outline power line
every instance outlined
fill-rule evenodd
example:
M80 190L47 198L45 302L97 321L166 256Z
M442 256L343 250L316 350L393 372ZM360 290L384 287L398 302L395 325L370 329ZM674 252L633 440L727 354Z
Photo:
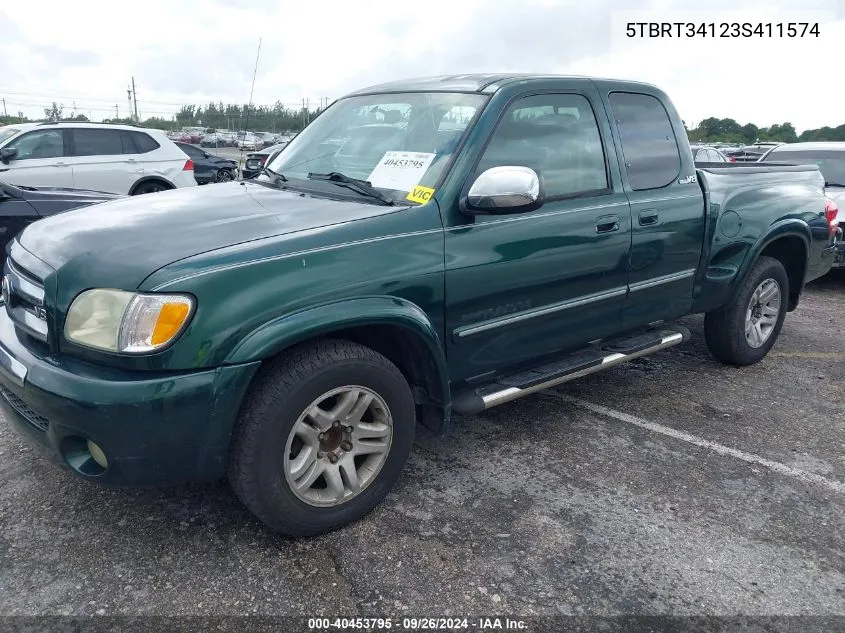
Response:
M113 104L115 100L115 97L107 98L88 96L75 96L59 95L61 96L24 92L17 92L0 89L0 93L28 99L45 99L54 100L58 102L65 101L76 101L88 103L95 102ZM186 105L196 104L200 103L199 99L187 98L181 102L168 102L156 100L137 100L141 104L166 105L180 107ZM278 102L284 106L288 106L296 108L299 104L295 101L289 102ZM203 99L201 103L219 103L221 99ZM323 97L327 105L328 105L329 97ZM275 105L276 101L271 104L268 101L268 105Z

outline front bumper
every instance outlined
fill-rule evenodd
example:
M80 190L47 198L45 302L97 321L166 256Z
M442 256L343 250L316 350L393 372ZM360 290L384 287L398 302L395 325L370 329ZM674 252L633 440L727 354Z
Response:
M55 463L67 466L72 448L90 439L102 448L108 460L106 471L87 476L105 484L154 485L219 478L225 474L230 437L243 395L260 362L192 372L131 372L94 365L63 356L42 354L24 343L4 310L0 310L0 414L34 443Z

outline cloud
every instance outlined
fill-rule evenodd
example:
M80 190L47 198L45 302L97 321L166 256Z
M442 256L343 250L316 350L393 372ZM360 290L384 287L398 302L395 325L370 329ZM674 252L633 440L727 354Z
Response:
M184 103L245 103L249 99L257 45L261 38L261 53L253 102L270 104L279 101L294 107L307 97L313 105L322 97L336 98L355 89L400 78L472 72L572 73L638 79L658 84L671 96L688 122L709 116L729 116L762 124L790 119L798 128L840 124L845 118L832 94L843 92L832 74L836 52L845 40L845 4L838 0L751 0L739 6L734 0L709 0L704 13L691 12L684 0L496 0L431 0L419 5L388 0L257 3L250 0L212 0L178 3L167 0L147 0L128 17L113 10L113 2L42 0L37 21L25 4L6 5L0 13L0 38L4 47L0 94L35 116L48 101L77 101L80 110L90 109L95 118L126 104L126 89L131 77L136 77L141 112L170 117ZM738 15L755 22L775 21L787 11L829 10L820 40L671 41L621 42L613 17L630 8L641 10L645 20L661 20L675 10L692 19L732 19Z

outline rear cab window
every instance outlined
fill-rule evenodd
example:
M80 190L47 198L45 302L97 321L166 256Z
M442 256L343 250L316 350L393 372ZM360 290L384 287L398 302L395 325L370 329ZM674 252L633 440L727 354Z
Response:
M635 191L662 188L672 184L679 175L681 168L680 152L669 114L660 100L652 95L626 92L612 92L608 97L619 135L629 186Z

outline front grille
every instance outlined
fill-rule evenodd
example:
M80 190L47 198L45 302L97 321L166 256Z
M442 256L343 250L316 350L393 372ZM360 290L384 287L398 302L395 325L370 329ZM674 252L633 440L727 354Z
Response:
M43 283L37 276L23 268L9 257L6 262L5 272L2 284L2 293L7 313L12 321L20 328L28 334L41 341L48 342L48 327L45 300L45 293Z
M4 386L0 385L0 395L30 424L37 429L43 432L47 431L49 427L49 421L45 418L28 407L25 402Z

